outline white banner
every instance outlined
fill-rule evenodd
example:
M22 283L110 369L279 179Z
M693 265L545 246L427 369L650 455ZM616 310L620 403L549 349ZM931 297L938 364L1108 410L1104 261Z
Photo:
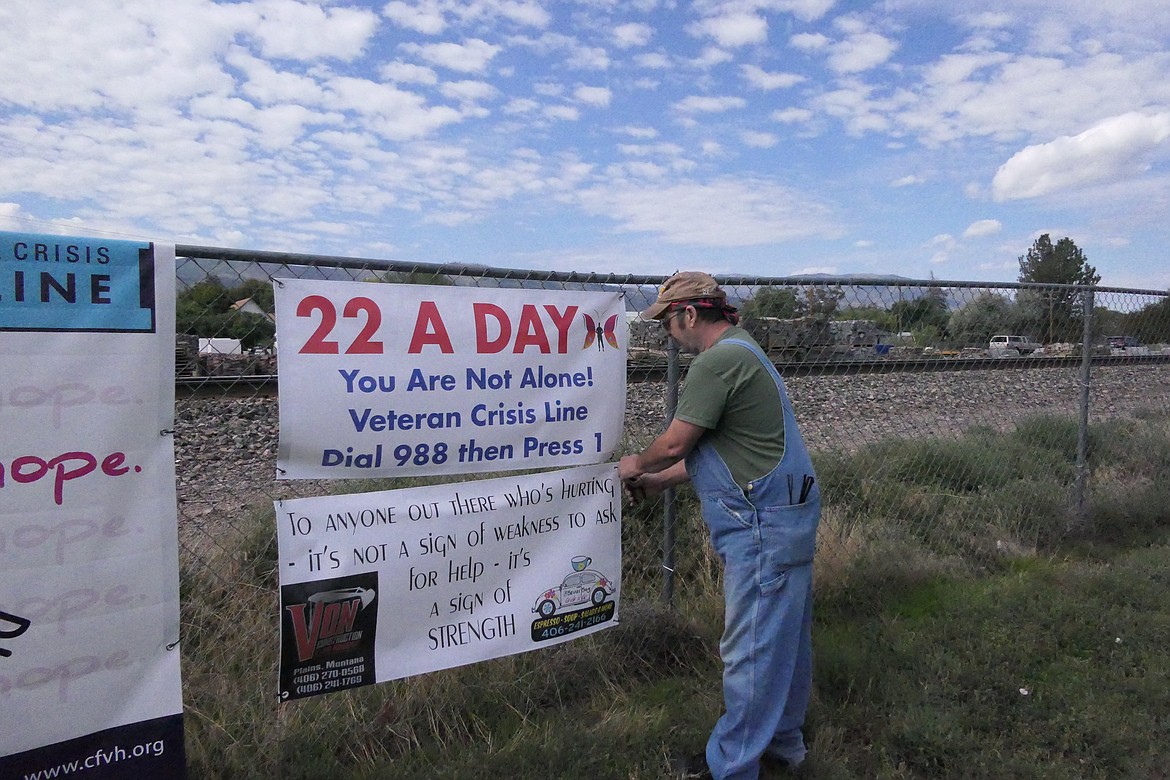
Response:
M281 592L281 699L292 699L380 682L541 648L601 630L617 623L621 569L621 510L616 465L604 464L537 474L381 492L276 501Z
M275 289L280 393L280 439L277 476L285 479L379 477L489 472L568 466L609 460L622 435L625 402L626 330L623 299L619 293L291 280L277 280Z
M84 771L85 777L181 777L185 772L179 656L178 557L173 436L175 263L173 248L145 243L0 232L0 724L0 777L55 776Z

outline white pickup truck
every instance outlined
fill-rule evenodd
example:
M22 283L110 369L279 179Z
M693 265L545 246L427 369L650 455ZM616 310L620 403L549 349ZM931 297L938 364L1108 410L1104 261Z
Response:
M1024 355L1028 355L1040 349L1043 346L1020 335L993 335L989 343L989 354L994 357L1002 357Z

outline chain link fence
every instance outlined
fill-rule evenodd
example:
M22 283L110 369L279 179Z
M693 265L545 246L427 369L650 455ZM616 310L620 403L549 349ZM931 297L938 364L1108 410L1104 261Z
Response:
M1004 560L1043 553L1070 539L1093 539L1129 517L1159 518L1170 462L1170 296L1161 292L1098 287L805 277L720 277L744 324L780 368L821 479L824 507L817 566L818 587L863 593L910 565L927 572L992 567ZM278 767L294 750L282 733L283 714L257 732L222 703L221 689L247 679L248 689L237 694L275 708L278 620L273 499L404 486L386 481L275 481L278 425L272 280L296 278L495 287L622 290L628 308L629 346L625 451L638 451L665 427L689 362L655 323L637 322L633 316L654 301L662 278L511 270L467 265L428 265L178 246L177 438L186 707L198 724L194 762L213 767L231 755L259 755ZM623 528L623 596L630 603L663 600L685 608L687 600L718 589L719 566L708 548L694 495L686 486L642 505L626 507ZM239 642L225 647L224 621L241 623ZM260 610L239 613L244 601Z

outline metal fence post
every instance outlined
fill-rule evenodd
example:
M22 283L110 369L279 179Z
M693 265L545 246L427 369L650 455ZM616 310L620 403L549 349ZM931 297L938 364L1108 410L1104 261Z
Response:
M678 513L677 504L677 491L672 487L663 491L664 505L664 518L662 562L664 577L662 600L669 606L673 605L676 526ZM668 425L673 418L677 406L679 385L681 376L678 345L673 338L667 337L667 366L666 415L664 425Z
M1086 504L1086 492L1088 472L1088 436L1091 370L1092 358L1092 319L1094 304L1094 293L1092 288L1088 288L1083 295L1082 310L1083 325L1081 350L1079 416L1076 459L1075 504L1076 524L1083 530L1088 524Z

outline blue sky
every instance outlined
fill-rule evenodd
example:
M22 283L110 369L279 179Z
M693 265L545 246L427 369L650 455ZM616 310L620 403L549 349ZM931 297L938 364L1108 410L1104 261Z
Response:
M1108 285L1167 290L1170 279L1170 4L1162 0L964 0L660 2L656 0L427 0L357 1L23 0L0 8L0 229L153 239L167 242L418 261L479 263L515 268L658 274L691 267L735 275L882 274L955 280L1014 281L1021 256L1041 233L1073 238Z

